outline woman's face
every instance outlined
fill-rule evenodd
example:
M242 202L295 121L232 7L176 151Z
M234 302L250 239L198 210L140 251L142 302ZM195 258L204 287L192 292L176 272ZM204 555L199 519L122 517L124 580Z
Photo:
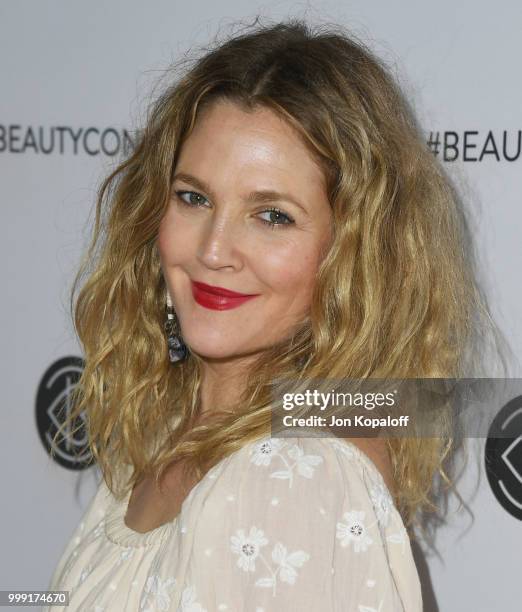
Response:
M230 101L219 101L204 109L181 149L172 186L172 195L167 211L160 224L157 241L162 268L186 345L204 359L225 359L253 355L290 335L293 327L307 317L317 269L331 238L331 211L326 192L323 173L293 129L267 107L248 113ZM254 296L247 299L220 297L194 286L194 282Z

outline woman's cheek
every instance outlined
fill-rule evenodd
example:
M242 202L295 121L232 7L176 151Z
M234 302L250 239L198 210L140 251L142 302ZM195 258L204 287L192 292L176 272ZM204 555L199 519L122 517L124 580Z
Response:
M290 293L308 293L313 286L316 273L317 257L314 253L308 252L303 253L303 249L295 248L291 252L282 254L274 255L264 258L265 266L265 271L270 279L269 284L283 292Z
M161 222L158 230L157 243L160 254L163 259L171 263L178 261L183 254L187 255L190 245L194 245L195 236L192 236L193 232L193 227L183 225L183 221L178 219L173 219L174 215L167 214Z

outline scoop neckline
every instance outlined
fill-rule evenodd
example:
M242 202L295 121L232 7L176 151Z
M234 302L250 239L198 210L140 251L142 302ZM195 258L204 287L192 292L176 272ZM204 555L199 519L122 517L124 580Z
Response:
M185 498L176 517L147 532L139 532L129 527L125 522L125 517L132 492L132 486L121 500L110 493L110 500L106 511L105 528L105 536L114 543L122 546L145 547L161 543L170 533L179 529L183 532L183 527L181 523L181 517L186 506L199 488L209 479L214 479L217 473L232 456L241 451L244 447L225 457L204 474L202 478L194 485ZM132 466L126 466L123 471L127 470L129 476Z
M174 519L146 532L139 532L126 525L125 520L129 502L132 492L132 486L122 499L117 499L112 493L106 515L105 528L106 536L114 543L124 546L143 547L161 542L169 532L177 526L183 506L178 514Z
M197 482L183 501L179 512L175 518L147 532L139 532L129 527L125 522L125 517L132 492L132 486L122 499L118 499L107 489L110 499L106 512L105 521L105 534L109 540L116 544L127 547L145 547L160 543L166 538L168 534L179 529L183 529L180 524L183 511L189 499L193 497L197 489L201 487L209 478L215 478L215 473L224 466L225 462L248 447L264 443L272 439L288 440L288 437L276 438L269 435L246 444L221 460L214 466ZM379 469L370 457L353 442L335 437L315 435L310 438L325 439L339 448L344 455L350 457L350 453L356 456L360 462L367 466L374 474L383 488L393 501L392 505L395 509L394 499ZM304 436L293 436L291 440L310 439ZM126 465L126 469L130 472L131 467Z

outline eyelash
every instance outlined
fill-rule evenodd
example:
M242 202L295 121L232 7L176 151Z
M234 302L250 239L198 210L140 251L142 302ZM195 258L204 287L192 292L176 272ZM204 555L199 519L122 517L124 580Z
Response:
M290 216L283 212L279 209L275 207L270 207L260 212L264 213L269 212L274 212L279 214L288 219L288 222L280 223L276 223L268 221L264 219L259 220L266 225L271 229L286 227L294 224L296 222ZM185 201L181 196L187 194L193 194L206 199L198 193L193 191L185 190L178 191L174 191L179 200L185 205L189 207L198 207L198 204L191 204Z

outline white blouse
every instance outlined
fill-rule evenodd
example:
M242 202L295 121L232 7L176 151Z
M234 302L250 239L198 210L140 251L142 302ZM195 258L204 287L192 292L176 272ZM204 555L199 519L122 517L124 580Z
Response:
M407 532L376 464L354 444L335 438L319 437L265 438L243 446L210 469L187 496L176 519L144 534L130 529L124 521L131 492L120 502L111 494L103 480L64 551L48 589L70 591L70 606L43 607L44 612L74 611L91 612L167 611L188 612L422 612L421 588Z

